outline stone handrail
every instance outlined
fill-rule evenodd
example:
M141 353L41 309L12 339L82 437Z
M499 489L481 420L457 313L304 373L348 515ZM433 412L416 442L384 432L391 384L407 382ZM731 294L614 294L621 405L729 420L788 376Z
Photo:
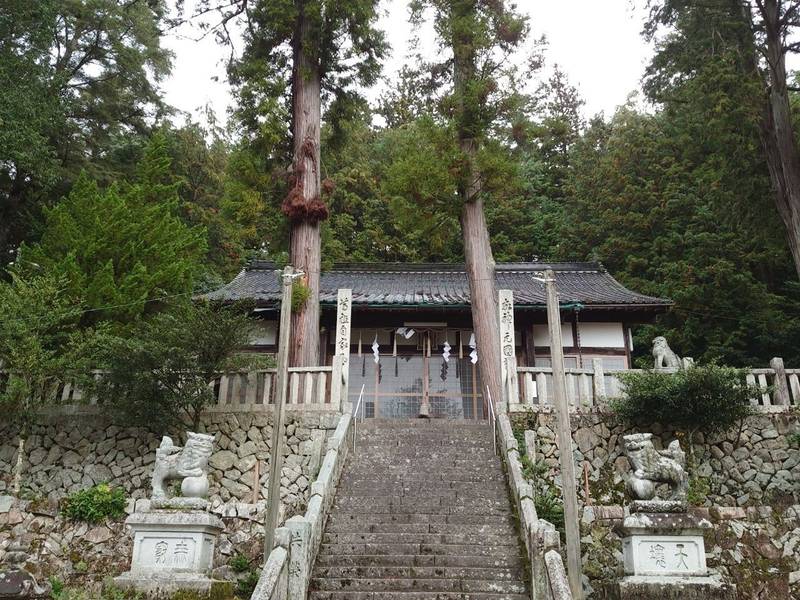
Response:
M573 600L568 585L562 589L558 575L557 569L549 567L553 560L547 561L546 557L552 553L560 557L558 550L560 546L559 534L551 523L538 517L534 502L534 491L532 485L524 478L518 443L514 436L509 416L500 409L496 414L498 444L506 467L508 482L518 514L523 537L531 568L532 600ZM559 595L555 595L552 590L559 590ZM560 569L563 575L563 562Z
M594 358L590 368L574 368L566 369L566 391L571 410L584 409L606 405L607 399L622 395L623 391L618 375L622 373L641 371L636 369L624 370L605 370L600 359ZM785 369L782 358L773 358L770 362L770 368L749 369L745 377L747 383L758 387L763 391L756 397L751 399L751 404L769 409L773 407L800 407L800 369ZM521 407L537 405L552 405L552 369L543 367L517 367L518 387L509 394L510 411L517 410Z
M550 550L545 553L544 557L549 589L549 599L556 600L573 600L562 556L555 550Z
M251 600L306 600L313 565L321 543L326 519L334 499L335 492L348 451L347 437L352 423L352 416L348 413L342 415L335 431L329 440L325 456L316 479L311 485L310 496L305 515L292 517L281 527L276 530L276 545L269 556ZM287 572L285 579L281 572L284 566Z

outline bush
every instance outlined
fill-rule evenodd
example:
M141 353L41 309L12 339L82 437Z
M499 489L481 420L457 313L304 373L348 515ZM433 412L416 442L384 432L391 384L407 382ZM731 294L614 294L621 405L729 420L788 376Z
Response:
M87 489L81 490L70 495L63 501L61 511L64 516L71 520L92 523L98 523L107 518L118 519L125 514L126 497L123 488L112 488L106 483L102 483Z
M791 447L800 448L800 431L788 435L787 440L790 446Z
M759 388L745 383L745 370L713 365L697 366L671 373L651 371L625 373L620 376L626 396L612 400L611 408L620 417L631 424L646 427L656 423L672 427L686 434L690 456L693 456L693 437L696 432L702 432L708 435L727 431L754 413L749 400L761 393Z

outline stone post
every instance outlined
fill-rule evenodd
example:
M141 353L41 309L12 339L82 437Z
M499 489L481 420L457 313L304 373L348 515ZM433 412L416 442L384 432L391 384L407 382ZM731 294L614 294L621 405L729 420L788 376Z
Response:
M289 531L289 560L288 591L287 600L305 600L310 576L310 562L311 550L310 546L311 524L302 516L291 517L286 523L286 527Z
M775 371L773 386L773 405L787 406L791 404L784 363L783 359L779 357L775 357L770 360L770 368Z
M519 404L519 392L517 374L517 366L515 350L514 309L513 290L499 290L498 294L499 298L498 304L501 359L501 379L503 386L503 400L507 401L509 408L513 405Z
M595 405L605 401L606 397L606 391L604 369L602 359L598 358L592 358L593 372L593 386Z

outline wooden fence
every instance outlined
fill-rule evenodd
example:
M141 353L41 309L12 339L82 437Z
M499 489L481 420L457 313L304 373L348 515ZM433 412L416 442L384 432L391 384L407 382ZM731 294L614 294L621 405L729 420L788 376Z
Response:
M604 370L600 359L594 359L591 368L574 369L566 369L566 385L567 397L572 408L589 408L607 403L608 399L621 396L625 392L618 376L622 373L632 371L614 370ZM751 400L752 405L768 407L795 406L800 408L800 369L784 369L783 359L775 358L770 361L770 368L748 370L745 376L747 383L757 386L763 391ZM515 398L513 388L511 392L510 404L533 405L548 405L553 403L553 392L552 369L540 367L517 367L518 388Z
M341 400L346 397L347 374L343 367L344 361L336 355L333 366L290 368L287 391L286 404L298 408L337 411L341 410ZM254 407L274 404L276 399L277 369L265 369L246 372L220 374L210 385L213 391L213 400L209 408L213 410L223 410L235 407L244 408L250 405ZM76 384L68 382L59 386L55 394L56 404L67 405L98 405L97 398L85 395ZM7 384L8 375L0 371L0 390ZM93 373L96 378L102 377L102 371Z

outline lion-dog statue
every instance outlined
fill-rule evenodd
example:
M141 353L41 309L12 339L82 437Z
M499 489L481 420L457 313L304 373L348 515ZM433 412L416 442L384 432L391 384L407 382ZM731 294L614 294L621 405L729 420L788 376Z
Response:
M671 492L670 501L685 502L688 488L688 477L685 470L685 454L681 448L678 440L674 440L666 450L658 451L654 448L652 440L653 433L637 433L623 436L624 450L631 466L631 471L627 478L626 485L628 492L634 500L651 500L656 499L657 484L662 483L670 484Z
M152 479L152 498L158 500L164 500L168 498L164 485L165 481L182 479L181 488L181 493L183 497L205 498L207 494L209 486L207 474L208 470L208 462L213 450L213 444L214 436L199 433L187 432L187 441L185 447L175 446L170 436L164 436L156 452L156 456Z

